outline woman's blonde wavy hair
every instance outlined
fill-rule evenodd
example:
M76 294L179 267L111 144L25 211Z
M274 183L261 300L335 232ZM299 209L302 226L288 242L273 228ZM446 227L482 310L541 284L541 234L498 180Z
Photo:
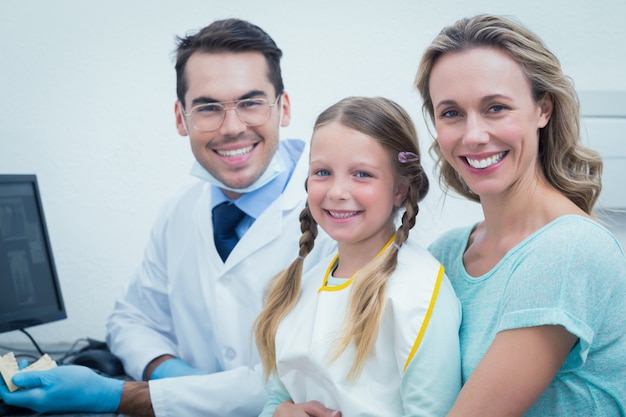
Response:
M356 356L348 377L355 378L359 375L369 354L375 343L385 302L386 282L396 267L398 249L408 238L410 229L415 225L419 202L425 197L429 188L428 178L419 160L420 155L417 133L411 118L401 106L386 98L348 97L331 106L318 116L314 129L336 122L367 135L378 141L388 153L395 176L408 178L409 185L400 226L396 231L395 243L381 255L372 260L356 274L353 280L344 333L331 360L337 359L352 342L356 349ZM310 213L308 203L300 214L301 232L299 257L285 270L276 276L271 283L263 309L254 324L256 341L260 354L266 378L276 369L275 337L279 324L297 302L300 292L304 258L312 251L317 232L317 224ZM419 157L402 163L398 157L400 152L411 152Z
M538 102L547 95L553 100L553 111L548 124L539 132L539 158L544 175L550 184L588 214L594 216L593 210L601 190L602 160L596 152L583 146L580 140L580 119L579 100L571 79L563 74L559 60L545 45L537 35L522 25L510 19L500 16L483 14L470 18L461 19L451 26L444 28L425 51L418 68L415 84L423 99L423 111L434 124L435 116L429 88L430 77L434 66L444 54L476 48L494 48L506 53L520 65L529 83L533 99ZM431 152L435 155L440 171L440 182L446 189L451 188L472 201L479 202L479 196L472 192L461 177L443 157L437 139L431 146Z

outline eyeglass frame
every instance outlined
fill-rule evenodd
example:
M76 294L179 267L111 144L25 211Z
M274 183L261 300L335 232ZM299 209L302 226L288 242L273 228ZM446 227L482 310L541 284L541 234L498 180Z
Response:
M224 102L209 102L198 104L190 109L189 113L185 112L181 102L181 112L186 118L190 118L191 124L193 128L200 132L212 132L218 130L222 126L226 116L226 112L230 110L234 110L240 122L249 127L261 126L271 118L271 111L273 107L277 106L279 101L283 94L281 91L277 96L274 102L271 104L267 98L250 98L235 100ZM218 104L223 107L222 120L216 128L211 130L202 130L197 128L193 120L191 117L194 110L199 107L209 105L215 105ZM249 101L263 101L267 103L269 107L268 119L262 123L251 125L241 119L241 115L237 109L237 107L240 103ZM233 104L231 107L227 107L226 104Z

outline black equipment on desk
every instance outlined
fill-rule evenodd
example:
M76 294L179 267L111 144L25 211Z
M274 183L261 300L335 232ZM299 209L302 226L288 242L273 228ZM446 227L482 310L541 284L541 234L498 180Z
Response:
M16 330L67 318L45 220L37 179L35 175L0 175L0 332Z
M0 400L0 416L4 417L5 416L28 416L39 415L32 410L25 408L8 405Z

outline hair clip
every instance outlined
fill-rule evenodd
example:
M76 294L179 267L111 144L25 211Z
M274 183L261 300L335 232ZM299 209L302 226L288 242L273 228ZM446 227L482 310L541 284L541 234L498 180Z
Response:
M419 161L419 155L416 154L412 152L399 152L398 155L398 160L402 163L412 162Z

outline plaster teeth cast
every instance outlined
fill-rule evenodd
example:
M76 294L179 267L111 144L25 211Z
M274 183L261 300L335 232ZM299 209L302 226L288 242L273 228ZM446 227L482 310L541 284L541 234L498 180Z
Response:
M502 159L506 152L501 152L488 158L478 160L474 159L466 158L468 164L474 168L483 169L494 165Z

